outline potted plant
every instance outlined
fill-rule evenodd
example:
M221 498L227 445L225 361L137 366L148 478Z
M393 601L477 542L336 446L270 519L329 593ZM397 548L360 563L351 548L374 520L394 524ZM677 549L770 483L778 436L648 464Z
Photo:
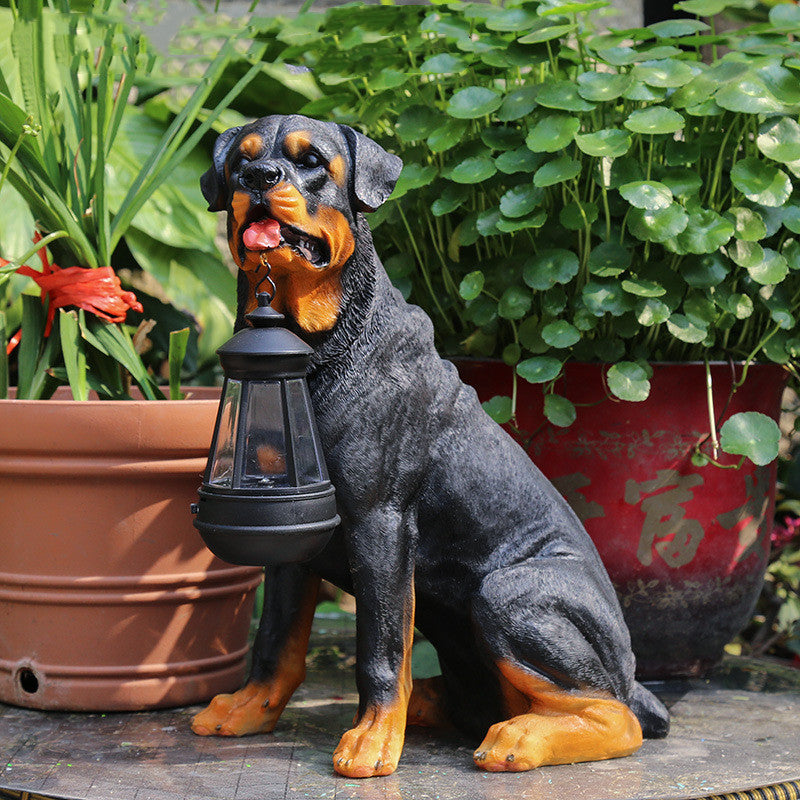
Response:
M218 296L199 315L209 328L221 317L216 336L225 336L231 317L221 297L234 282L210 242L214 233L201 223L200 202L182 191L188 169L193 186L207 159L195 149L232 97L261 69L253 64L212 112L204 106L235 51L234 43L224 46L173 119L156 94L169 87L158 75L140 34L113 19L118 5L107 1L80 13L43 7L41 0L24 0L0 11L2 47L14 55L0 64L0 196L11 212L0 227L4 304L0 388L5 399L9 376L16 379L16 398L0 400L0 496L3 506L0 641L0 700L40 708L112 710L192 703L239 685L244 673L250 615L260 570L231 567L211 557L192 528L189 511L207 455L217 402L197 388L177 403L164 400L159 371L172 329L184 327L188 318L178 310L197 291L196 282ZM179 378L189 330L172 335L171 397L180 397ZM197 365L203 346L192 333L193 359ZM122 289L121 273L137 291Z
M501 359L481 369L460 362L463 376L477 383L487 411L516 434L582 515L618 588L644 674L698 672L714 661L752 612L766 563L779 432L775 420L785 379L797 379L800 204L795 184L800 172L800 82L793 67L800 14L794 5L775 6L766 22L720 36L702 19L673 20L627 31L601 30L589 20L608 3L527 0L497 4L455 2L430 6L352 6L257 23L271 59L310 67L324 95L298 110L355 125L402 157L406 164L391 201L371 217L378 249L397 288L431 314L443 354ZM699 17L719 12L722 2L687 0L677 6Z

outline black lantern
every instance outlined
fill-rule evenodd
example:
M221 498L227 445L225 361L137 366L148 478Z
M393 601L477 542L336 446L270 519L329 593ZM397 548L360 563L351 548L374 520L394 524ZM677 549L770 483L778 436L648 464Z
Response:
M208 548L222 560L241 565L261 565L304 561L321 552L340 520L336 512L334 489L329 481L304 374L313 350L297 336L279 325L285 317L270 307L271 294L258 293L258 307L246 317L252 326L240 331L217 351L225 374L225 379L204 481L199 490L199 503L193 504L194 522Z

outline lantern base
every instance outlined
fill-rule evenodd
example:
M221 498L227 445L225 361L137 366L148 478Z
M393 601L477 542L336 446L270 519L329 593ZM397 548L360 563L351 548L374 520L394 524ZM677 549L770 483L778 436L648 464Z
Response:
M341 520L336 511L334 489L330 483L323 483L311 490L266 497L253 494L221 490L205 484L199 489L199 501L191 510L197 515L193 522L208 548L221 559L233 564L251 566L264 566L269 564L298 563L311 559L323 550Z

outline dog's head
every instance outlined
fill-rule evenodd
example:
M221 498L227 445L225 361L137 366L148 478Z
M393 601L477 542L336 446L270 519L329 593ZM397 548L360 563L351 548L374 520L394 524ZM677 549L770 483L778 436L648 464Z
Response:
M346 126L297 116L270 116L220 134L214 148L213 165L201 178L201 189L211 211L228 211L228 242L234 260L255 285L261 277L262 257L268 261L278 290L273 304L293 315L300 326L312 333L330 329L339 315L341 295L340 271L356 247L356 213L375 210L389 197L403 163L367 137Z

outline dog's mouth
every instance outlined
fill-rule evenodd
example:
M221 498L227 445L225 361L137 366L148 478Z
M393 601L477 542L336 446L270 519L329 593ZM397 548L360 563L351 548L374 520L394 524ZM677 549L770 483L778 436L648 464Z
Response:
M326 242L289 225L282 224L277 220L270 218L266 218L251 223L245 230L243 234L243 242L246 248L253 251L263 251L272 250L282 247L288 247L315 268L322 269L330 263L330 252Z

